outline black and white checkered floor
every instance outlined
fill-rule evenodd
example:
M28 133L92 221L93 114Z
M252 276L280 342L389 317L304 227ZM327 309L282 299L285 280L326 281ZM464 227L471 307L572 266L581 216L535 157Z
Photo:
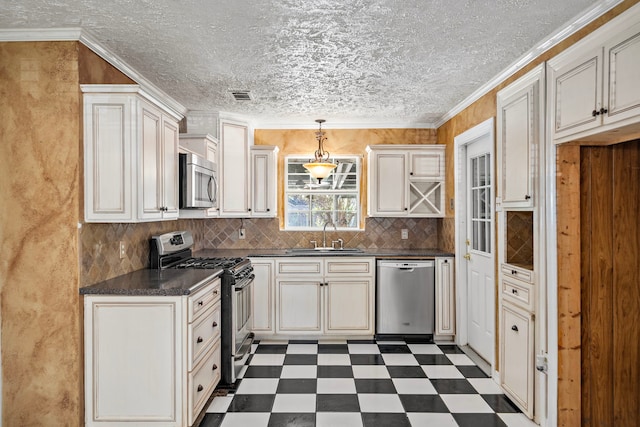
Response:
M415 344L398 341L338 341L330 343L304 340L283 342L263 341L253 345L252 351L235 392L214 399L199 427L274 427L278 426L303 427L349 427L394 426L465 427L504 426L513 427L534 426L502 393L497 384L489 378L456 345Z

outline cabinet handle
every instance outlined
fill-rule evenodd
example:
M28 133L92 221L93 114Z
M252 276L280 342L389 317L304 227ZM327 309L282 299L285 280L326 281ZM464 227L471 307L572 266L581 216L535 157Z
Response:
M604 114L608 113L608 109L603 107L603 108L600 109L600 113L604 115Z
M512 289L512 293L516 295L518 294L518 290L516 289Z
M527 200L531 199L531 196L530 195L526 195L525 194L524 199Z
M270 208L267 208L266 211L269 212L270 212Z
M213 291L214 296L215 295L218 295L219 291L217 289Z
M405 207L404 210L407 211L409 209Z
M251 208L248 208L248 212L251 212Z
M517 275L517 271L515 270L511 270L511 274L516 275Z
M202 306L203 305L203 301L198 301L198 306Z
M197 339L197 343L201 343L203 342L203 338L199 336Z
M412 176L415 174L412 172L408 173Z
M214 326L214 328L218 326L218 323L214 321L212 325L213 328Z
M213 372L214 371L219 368L217 366L215 363L212 368Z
M594 109L592 112L592 116L595 117L599 115L600 115L600 111Z
M514 324L511 328L512 330L518 332L518 327L515 325Z
M201 392L203 390L203 386L199 384L197 388L197 392Z

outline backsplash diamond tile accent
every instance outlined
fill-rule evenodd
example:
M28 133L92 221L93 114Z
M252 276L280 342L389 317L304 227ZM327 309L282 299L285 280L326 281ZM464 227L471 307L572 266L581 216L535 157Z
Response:
M533 255L533 249L534 245L533 238L533 212L529 211L508 211L506 215L507 226L506 231L506 261L511 264L520 265L528 268L532 268L534 262Z

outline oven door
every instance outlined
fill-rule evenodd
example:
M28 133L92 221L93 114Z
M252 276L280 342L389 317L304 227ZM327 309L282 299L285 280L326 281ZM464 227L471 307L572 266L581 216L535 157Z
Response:
M251 275L239 281L235 285L235 291L232 317L234 338L233 343L233 359L234 363L233 376L233 382L244 365L250 353L251 345L253 342L253 335L250 330L252 323L251 312L252 314L251 299L252 288L255 276Z

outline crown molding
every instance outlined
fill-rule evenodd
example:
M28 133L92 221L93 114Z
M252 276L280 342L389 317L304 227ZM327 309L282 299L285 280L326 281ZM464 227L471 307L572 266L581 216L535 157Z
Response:
M153 98L161 100L168 110L180 118L185 116L187 112L187 108L175 100L165 92L150 81L123 60L117 55L99 43L95 37L87 31L81 28L51 28L49 29L0 29L0 42L41 41L78 41L83 44L99 56L138 84L143 91Z
M537 43L535 46L504 69L497 75L483 85L445 114L435 123L437 129L487 93L535 59L551 48L575 33L616 6L623 2L623 0L602 0L581 13L544 39Z
M321 126L325 129L436 129L435 124L431 123L399 122L377 122L373 123L369 122L348 122L344 123L340 122L326 122ZM255 129L297 129L302 130L313 129L317 129L318 125L314 123L286 122L265 122L255 121Z

